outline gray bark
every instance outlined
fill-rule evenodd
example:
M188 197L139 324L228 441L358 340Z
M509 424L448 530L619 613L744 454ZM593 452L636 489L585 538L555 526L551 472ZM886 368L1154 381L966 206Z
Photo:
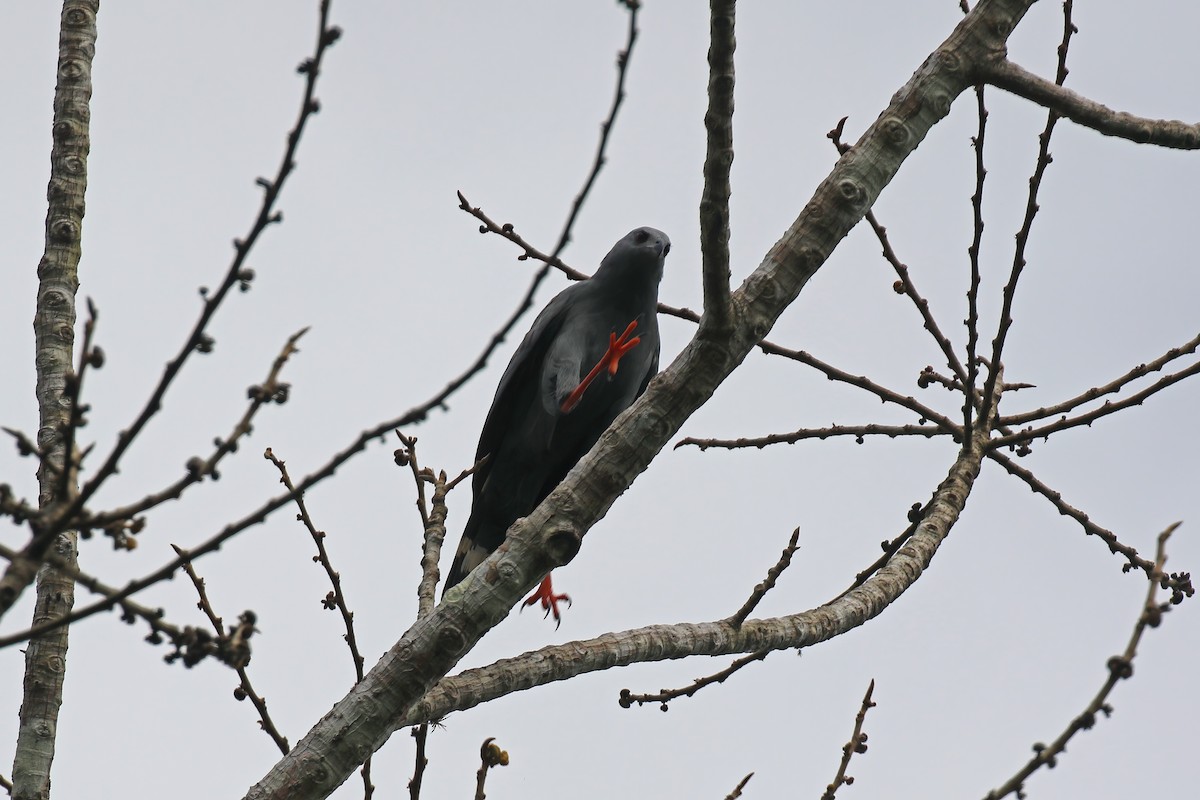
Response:
M64 483L60 472L69 467L63 432L71 417L70 401L63 394L71 371L81 239L88 157L92 61L95 49L98 0L65 0L62 9L52 130L51 177L49 182L44 254L38 266L39 284L34 322L35 336L36 393L39 409L38 444L44 455L38 471L40 507L45 508L69 499L60 495L77 490L74 474ZM68 645L68 628L64 626L31 640L26 650L24 690L13 770L13 797L27 800L48 798ZM44 565L38 572L33 624L67 615L74 603L74 579L58 570ZM75 533L61 533L50 546L60 563L73 567L77 559Z

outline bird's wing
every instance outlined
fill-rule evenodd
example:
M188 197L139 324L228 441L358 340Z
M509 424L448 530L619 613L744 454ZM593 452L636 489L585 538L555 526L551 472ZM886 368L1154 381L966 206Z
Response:
M530 403L537 402L536 390L540 382L540 375L547 351L557 336L574 302L574 295L587 284L574 284L552 299L539 315L515 352L499 382L492 404L482 429L476 454L476 461L493 452L500 444L514 420L522 416ZM490 472L490 464L485 464L473 475L473 485L477 493L484 484Z
M657 331L654 332L653 343L654 347L652 359L649 364L645 375L637 391L635 398L641 396L645 391L649 383L657 374L659 370L660 348L660 342L657 335Z

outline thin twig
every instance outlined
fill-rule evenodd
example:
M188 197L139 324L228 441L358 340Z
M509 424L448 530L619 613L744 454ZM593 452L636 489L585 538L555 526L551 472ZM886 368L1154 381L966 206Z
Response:
M861 754L867 752L867 734L862 731L863 725L867 711L876 705L871 699L875 683L872 678L865 694L859 711L856 716L854 729L851 738L843 748L843 753L838 771L833 782L828 785L820 800L834 800L837 790L843 785L851 785L854 781L853 777L845 774L853 755L857 753Z
M725 800L736 800L742 796L742 791L754 775L752 771L744 777L737 785L732 792L728 794Z
M1156 600L1159 583L1158 578L1166 561L1165 545L1168 538L1181 523L1176 522L1158 536L1155 574L1149 584L1148 593L1124 652L1107 660L1108 676L1098 693L1079 715L1075 717L1058 737L1048 746L1040 742L1033 745L1035 756L1003 785L987 794L984 800L997 800L1015 792L1022 798L1024 784L1028 777L1043 766L1050 768L1056 766L1057 758L1064 753L1067 744L1078 732L1093 728L1099 714L1109 717L1113 708L1106 700L1119 681L1132 677L1134 660L1141 638L1147 627L1157 628L1161 624L1164 614L1171 610L1171 602L1159 604Z
M927 506L920 503L913 503L908 512L909 526L900 534L892 540L884 540L879 543L883 553L877 560L856 575L854 581L835 600L840 598L862 585L873 575L885 566L899 550L915 533L927 510Z
M186 489L208 477L219 478L218 466L225 457L237 451L241 440L250 434L255 416L263 406L273 403L283 405L290 397L290 384L278 380L283 368L292 355L298 352L297 342L309 329L305 327L290 336L273 363L263 383L249 387L247 393L249 400L248 406L227 437L214 439L214 451L206 458L195 457L187 461L187 473L174 483L131 504L92 515L84 514L80 524L83 529L100 528L112 536L114 530L123 530L131 525L137 516L169 500L179 499Z
M966 398L975 397L978 380L978 365L977 351L979 336L979 318L978 297L981 280L980 255L984 223L982 208L983 194L987 171L984 162L984 153L986 126L988 115L984 100L984 85L978 84L975 89L977 103L978 123L976 136L971 140L975 153L976 175L975 190L971 197L973 224L973 238L968 250L970 266L970 282L967 295L968 302L966 358L967 362L967 384ZM963 402L964 430L969 432L965 443L970 447L972 439L969 434L972 427L973 402Z
M302 491L298 491L291 479L284 462L274 454L272 448L266 448L264 455L280 472L280 481L289 491L298 509L297 520L303 524L313 540L318 552L316 559L324 570L333 588L322 601L324 607L329 610L337 609L341 615L345 630L344 638L351 654L357 682L362 680L365 660L358 648L354 627L354 613L349 610L342 587L339 572L333 568L324 543L327 533L316 529L305 503Z
M756 345L765 353L781 356L810 366L825 374L827 378L852 385L869 392L883 401L899 405L916 413L923 419L933 422L943 430L953 435L956 442L960 440L962 433L962 428L947 417L917 401L911 396L905 396L877 384L864 376L855 376L818 359L805 351L793 350L764 341Z
M918 291L906 265L900 261L891 244L885 227L880 224L872 211L868 210L865 216L883 250L883 256L893 268L899 279L894 287L896 292L907 295L922 316L925 329L931 334L942 351L948 365L963 384L967 383L968 377L950 342L940 329L929 308L929 303ZM848 152L851 148L840 139L847 118L843 117L827 135L841 154Z
M395 434L403 446L395 451L394 458L398 466L409 466L416 488L416 506L420 515L423 529L428 527L429 521L429 515L424 486L426 479L418 463L416 452L417 436L409 437L396 429Z
M1062 515L1072 518L1082 526L1086 534L1096 536L1104 542L1112 553L1122 555L1127 562L1123 567L1123 572L1135 568L1143 571L1149 578L1153 578L1156 569L1154 563L1140 557L1136 549L1120 542L1114 533L1092 522L1087 514L1069 504L1062 498L1061 493L1051 489L1039 480L1029 471L995 450L989 450L985 455L1001 465L1011 474L1021 479L1035 492L1049 500ZM1172 591L1172 603L1177 604L1195 593L1189 573L1173 573L1162 577L1163 588Z
M1052 160L1049 151L1050 140L1059 116L1054 110L1049 110L1045 127L1039 138L1039 150L1034 172L1029 181L1029 189L1024 219L1021 227L1017 234L1012 269L1003 291L1002 307L998 330L993 343L989 372L984 387L980 416L986 419L996 399L998 368L1000 364L1007 335L1013 323L1012 310L1018 281L1026 264L1025 253L1034 219L1039 208L1037 201L1039 191L1045 172ZM1064 0L1064 31L1062 41L1058 48L1058 62L1056 82L1060 86L1067 77L1066 59L1072 33L1076 30L1071 21L1072 1Z
M494 737L486 738L481 747L481 766L477 773L477 782L475 800L485 800L484 788L487 775L490 769L497 766L507 766L509 762L509 753L494 744Z
M1066 413L1081 405L1105 395L1118 392L1127 384L1150 373L1159 371L1167 364L1176 359L1195 352L1200 346L1200 334L1182 345L1170 349L1161 356L1149 362L1140 364L1107 384L1089 389L1081 394L1055 405L1001 417L1001 422L1006 425L1017 425L1035 421Z
M1035 428L1031 427L1014 433L994 438L988 444L988 448L993 449L1023 444L1047 437L1054 433L1080 426L1090 426L1094 421L1127 408L1142 404L1146 399L1168 387L1185 379L1200 373L1200 360L1185 369L1165 376L1150 386L1134 394L1116 401L1107 401L1099 407L1073 417L1065 417L1050 423Z
M679 697L690 697L703 688L710 685L723 682L736 672L747 665L764 659L772 651L767 649L758 651L733 661L728 668L709 676L695 679L690 686L676 689L665 689L653 694L634 694L628 689L621 689L618 701L623 708L630 708L636 702L639 706L650 703L659 703L661 712L669 711L668 702Z
M740 627L754 609L774 586L782 572L790 565L793 555L798 549L798 539L800 530L798 526L794 531L788 543L776 564L768 570L766 578L754 588L750 596L743 605L728 621L735 627Z
M92 345L98 315L96 307L91 298L87 298L88 317L85 323L83 342L79 356L79 363L74 375L66 375L63 397L69 403L69 416L63 427L63 462L58 471L59 485L56 495L60 500L66 500L77 485L77 478L82 459L76 455L76 440L78 429L86 424L85 414L90 408L82 403L84 380L89 366L102 367L104 362L103 350Z
M110 607L119 606L121 610L120 620L131 625L140 619L148 625L150 632L145 638L151 644L157 645L169 641L175 649L163 659L170 663L181 661L190 668L206 658L213 657L235 669L247 662L249 657L248 640L254 629L254 616L252 611L243 612L240 626L230 633L220 634L216 639L190 626L178 626L166 621L163 608L152 608L120 596L121 590L107 585L68 562L60 556L48 552L43 561L84 588L110 600ZM0 543L0 558L11 561L22 556L16 551Z
M414 774L408 785L410 800L419 800L421 787L425 770L428 765L428 759L426 755L426 743L430 724L426 722L412 728L411 733L416 742L416 750Z
M614 94L607 117L601 125L601 134L591 169L582 188L573 201L569 214L553 252L553 257L559 256L571 240L571 232L581 210L606 160L606 152L610 136L618 114L625 97L625 83L629 65L638 34L637 19L639 3L628 3L625 9L629 12L627 38L624 48L617 55L617 79Z
M357 683L363 680L365 658L359 652L354 626L354 614L349 609L343 591L339 572L333 568L324 543L327 533L316 529L304 500L303 492L297 492L288 473L285 462L274 455L272 448L267 448L264 455L280 472L280 482L291 492L298 510L297 519L303 524L313 540L318 552L315 560L321 564L332 587L321 603L326 610L336 609L340 612L345 628L344 639L351 655ZM363 761L360 771L364 787L364 797L368 800L372 797L375 788L371 780L371 756Z
M702 451L711 447L727 449L745 448L749 447L762 448L770 445L784 443L789 444L808 439L824 439L843 436L854 436L858 444L862 444L867 436L885 436L892 438L903 436L918 436L928 438L955 434L932 425L912 425L894 426L874 424L849 426L835 425L827 428L815 429L802 429L794 432L779 434L772 434L760 437L740 437L736 439L702 439L688 436L676 443L675 448L689 445L698 446Z
M234 240L235 256L215 293L202 290L203 306L200 316L179 352L167 365L163 375L141 411L132 423L119 434L117 443L98 471L57 519L61 528L67 527L105 481L115 473L121 458L149 421L161 409L163 397L193 352L210 352L213 342L206 332L208 325L219 307L234 286L248 286L255 274L244 266L248 256L264 231L272 224L282 222L282 215L275 208L283 186L296 165L295 156L303 134L311 117L319 111L320 106L314 95L322 63L327 51L341 36L341 28L328 25L330 0L321 0L319 12L318 34L313 56L301 63L298 71L305 76L305 87L297 121L287 137L287 146L273 181L259 177L256 182L264 192L258 213L246 238Z
M235 667L241 682L234 695L237 700L249 699L258 713L260 727L275 743L282 754L286 755L290 749L288 739L279 732L268 712L265 699L254 690L244 664ZM184 564L184 570L192 582L199 596L197 607L204 612L219 637L225 637L226 633L222 618L216 614L207 595L204 579L199 576L190 562ZM177 553L181 553L182 549L172 545Z
M200 316L177 355L166 365L163 375L131 425L121 431L112 450L94 475L69 502L50 507L46 524L33 525L34 534L21 561L39 560L56 534L77 527L81 513L88 502L106 481L117 472L120 460L150 420L161 409L163 398L192 352L211 352L213 341L205 330L233 285L247 287L255 275L244 263L266 227L283 219L275 206L283 185L295 166L295 154L308 121L319 109L314 93L320 66L327 50L340 38L341 28L328 26L329 0L320 2L318 33L314 55L302 63L299 71L306 76L306 85L297 121L287 137L288 143L274 181L258 178L257 184L264 189L264 196L255 220L246 238L234 241L235 255L217 291L211 294L202 289L203 306ZM32 578L28 570L20 570L19 586L10 585L18 580L10 565L13 577L0 580L0 615L6 613ZM49 623L32 628L54 629L77 619L73 612Z

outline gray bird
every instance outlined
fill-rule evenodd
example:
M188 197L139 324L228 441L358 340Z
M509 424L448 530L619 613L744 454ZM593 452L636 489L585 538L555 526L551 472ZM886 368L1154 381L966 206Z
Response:
M582 456L588 452L611 422L638 397L658 370L660 346L657 318L657 294L670 244L665 233L644 226L630 232L613 246L590 280L573 284L553 298L538 316L509 363L499 383L479 439L475 460L488 459L473 475L471 512L445 584L444 593L463 579L504 541L507 529L519 518L528 515L561 481ZM538 602L559 621L558 601L570 598L554 594L549 575L526 605Z

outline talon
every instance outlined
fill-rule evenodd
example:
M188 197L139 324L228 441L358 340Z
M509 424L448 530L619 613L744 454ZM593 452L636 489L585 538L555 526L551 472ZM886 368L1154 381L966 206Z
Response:
M560 407L560 411L564 414L570 413L582 398L585 391L603 369L607 368L610 377L615 376L618 370L619 360L627 353L640 343L640 337L634 336L629 338L638 325L637 320L633 320L619 337L614 333L610 333L610 340L608 348L597 364L591 370L580 383L563 402Z
M556 621L556 630L561 623L561 614L558 607L559 601L566 601L568 608L573 604L569 596L565 594L554 594L551 576L547 575L533 594L522 603L521 609L539 602L545 611L544 618L548 618L552 613Z

